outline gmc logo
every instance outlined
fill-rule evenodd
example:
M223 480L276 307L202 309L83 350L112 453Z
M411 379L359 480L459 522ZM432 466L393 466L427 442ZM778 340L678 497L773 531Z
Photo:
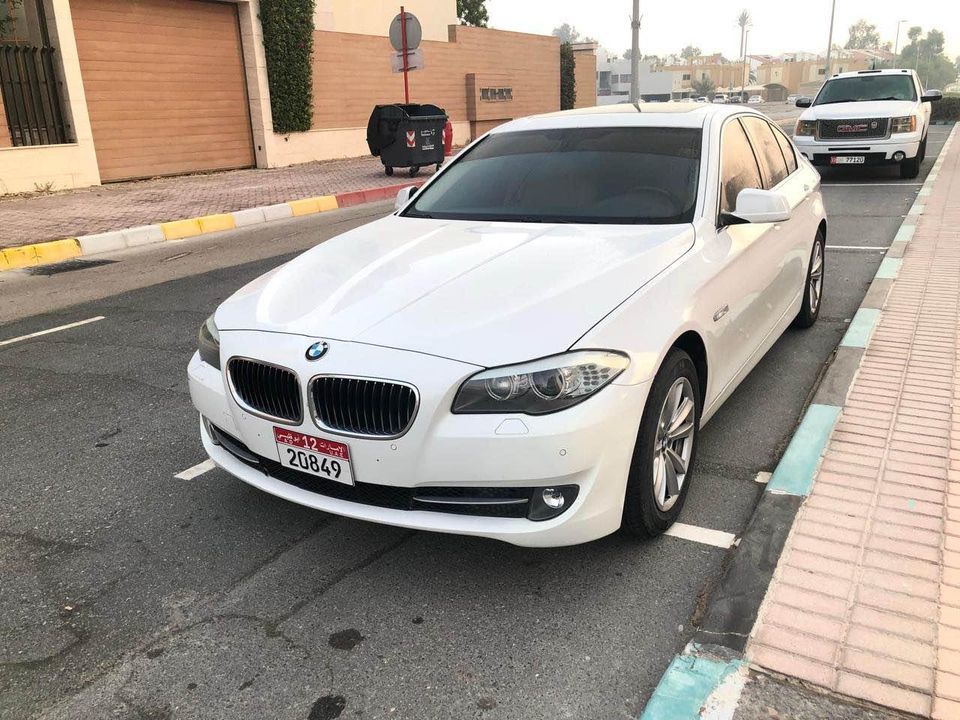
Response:
M864 122L859 124L848 124L838 125L836 129L837 133L857 133L864 132L868 129L868 125Z

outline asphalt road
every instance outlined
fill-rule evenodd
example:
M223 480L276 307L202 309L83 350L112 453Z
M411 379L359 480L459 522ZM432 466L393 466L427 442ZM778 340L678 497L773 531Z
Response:
M383 204L127 252L104 264L51 274L3 273L0 285L0 341L101 315L104 319L0 348L0 718L267 718L309 720L340 718L635 718L672 657L684 645L728 550L672 536L644 544L616 536L573 548L535 551L484 540L400 530L327 516L268 496L214 469L187 481L174 476L204 460L186 387L185 366L194 349L196 329L217 303L247 281L309 246L385 212ZM756 474L772 470L924 177L905 184L892 172L823 173L830 222L825 303L819 323L809 331L788 331L702 434L697 476L681 519L686 524L734 533L743 530L762 489ZM946 136L946 128L932 129L925 175Z

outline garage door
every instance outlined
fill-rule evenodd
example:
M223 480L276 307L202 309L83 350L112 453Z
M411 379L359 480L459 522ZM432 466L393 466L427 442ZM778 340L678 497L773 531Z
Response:
M196 0L70 0L83 81L101 178L107 181L252 166L254 162L251 130L236 4Z

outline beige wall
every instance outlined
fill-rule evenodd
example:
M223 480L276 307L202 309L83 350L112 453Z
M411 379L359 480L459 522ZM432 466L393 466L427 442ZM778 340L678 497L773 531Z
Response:
M451 25L448 29L448 42L426 41L422 44L427 68L409 73L412 103L433 103L445 109L454 125L454 142L462 145L501 121L559 109L559 40L554 37ZM374 104L403 103L403 75L390 71L390 45L386 37L317 31L314 36L314 128L311 132L280 135L270 132L265 135L268 167L276 167L309 161L368 155L365 139L366 124ZM478 117L468 112L468 79L469 74L497 77L497 85L512 86L514 99L483 110Z
M65 114L76 142L64 145L0 148L0 194L9 193L32 192L51 184L50 189L60 190L100 184L100 180L78 59L70 8L68 0L48 0L48 18L52 26L52 41L62 59Z
M597 63L595 54L591 51L574 52L575 65L576 100L575 108L592 107L597 106L596 81Z
M812 83L822 83L825 79L825 75L819 72L825 69L825 58L814 60L786 62L765 63L759 67L757 74L758 84L765 85L773 83L784 85L792 95L799 92L802 86ZM831 73L837 73L869 69L869 60L862 58L841 58L833 58L831 65Z
M6 117L3 102L2 94L0 94L0 148L8 147L12 146L12 142Z
M456 0L317 0L315 8L315 30L382 36L387 36L389 24L399 12L399 7L403 5L406 11L414 14L421 23L424 39L446 42L448 38L448 25L457 24Z

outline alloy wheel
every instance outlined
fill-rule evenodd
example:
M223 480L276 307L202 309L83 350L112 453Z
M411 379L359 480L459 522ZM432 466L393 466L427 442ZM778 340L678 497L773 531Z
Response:
M653 472L654 497L659 509L664 512L670 510L678 499L689 469L694 442L696 411L693 387L687 378L681 377L675 381L668 392L659 416L654 451Z
M814 245L808 284L809 304L810 312L814 315L817 313L821 299L823 283L824 262L823 247L822 243L817 241Z

